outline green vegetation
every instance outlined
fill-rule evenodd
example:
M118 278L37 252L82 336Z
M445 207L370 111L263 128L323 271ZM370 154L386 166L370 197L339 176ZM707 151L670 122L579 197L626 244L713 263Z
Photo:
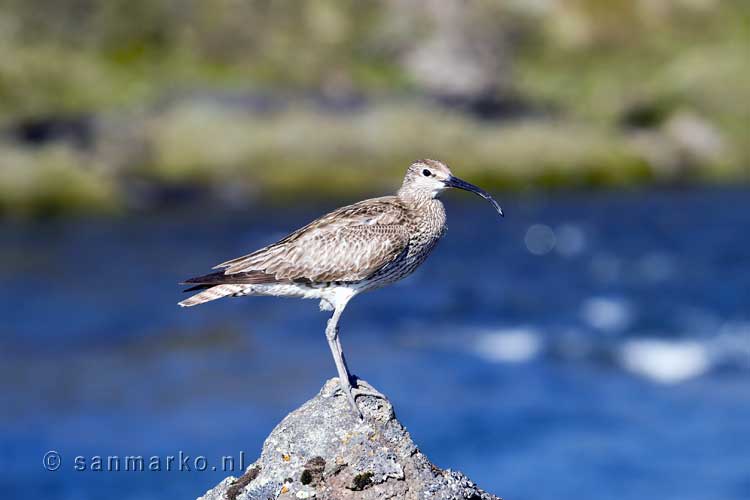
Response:
M495 189L625 186L659 183L746 182L750 175L750 63L750 4L743 0L671 0L648 2L582 0L445 2L298 2L291 0L193 2L138 0L9 0L0 5L0 165L0 212L30 214L87 211L116 212L160 200L137 195L144 190L192 189L221 197L354 196L391 190L410 160L427 156L444 159L463 175Z

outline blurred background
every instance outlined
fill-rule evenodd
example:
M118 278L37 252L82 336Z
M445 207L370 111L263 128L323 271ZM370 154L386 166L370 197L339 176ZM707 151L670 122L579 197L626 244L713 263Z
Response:
M389 396L415 441L438 466L461 469L481 486L509 500L546 500L550 498L745 500L750 495L750 236L744 230L750 221L750 4L744 0L644 0L368 1L5 0L0 5L0 494L3 498L96 499L195 498L228 474L224 472L75 472L72 461L76 455L204 455L211 461L244 451L251 462L274 425L336 373L322 333L326 318L314 302L261 298L222 301L180 311L178 281L274 240L338 205L395 191L410 161L424 157L442 159L460 176L495 193L508 215L501 222L485 202L459 192L445 195L450 229L444 241L416 275L396 286L357 298L342 321L342 339L353 370ZM41 459L52 448L63 456L60 471L45 472Z

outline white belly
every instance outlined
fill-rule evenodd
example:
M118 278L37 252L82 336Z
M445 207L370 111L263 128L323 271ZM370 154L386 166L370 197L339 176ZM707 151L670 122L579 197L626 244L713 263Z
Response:
M363 284L355 283L344 285L313 285L293 283L287 284L270 284L248 285L240 292L233 296L257 295L311 299L318 299L321 301L320 306L321 310L331 310L338 304L347 301L352 297L367 288Z

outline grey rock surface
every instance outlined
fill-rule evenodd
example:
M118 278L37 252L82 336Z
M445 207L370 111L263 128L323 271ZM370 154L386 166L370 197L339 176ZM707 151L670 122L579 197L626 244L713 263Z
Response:
M338 380L334 378L326 382L319 394L283 419L266 439L259 459L249 467L241 477L228 477L198 500L257 500L276 499L285 500L311 498L327 500L342 499L457 499L488 500L499 498L483 491L461 473L437 468L419 451L406 430L396 418L390 401L364 395L357 399L365 419L361 422L351 410L344 395L339 390ZM371 388L360 380L359 387Z

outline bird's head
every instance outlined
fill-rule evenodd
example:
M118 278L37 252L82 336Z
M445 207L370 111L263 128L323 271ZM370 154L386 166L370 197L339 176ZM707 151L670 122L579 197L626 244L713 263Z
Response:
M438 160L424 159L413 162L408 169L402 186L399 195L408 197L423 198L435 198L448 188L457 188L472 192L489 201L502 217L502 210L498 203L484 190L476 186L454 176L448 166Z

